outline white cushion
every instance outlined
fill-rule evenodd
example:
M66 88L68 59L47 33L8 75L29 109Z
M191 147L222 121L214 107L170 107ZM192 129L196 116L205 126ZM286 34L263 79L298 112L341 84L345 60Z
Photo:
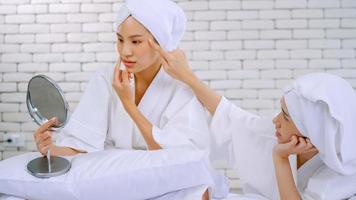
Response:
M23 198L19 198L14 196L4 195L6 194L0 194L0 200L25 200Z
M329 168L325 165L323 165L309 178L308 183L302 195L303 199L308 200L322 199L325 200L348 199L356 195L356 174L350 175L344 175L340 174Z
M43 179L35 178L26 171L26 166L29 161L39 156L39 153L28 153L14 157L8 159L0 162L0 193L17 196L28 199L64 200L79 199L92 200L103 199L107 200L114 199L123 199L127 200L134 199L144 199L153 198L170 192L202 185L212 186L213 182L210 171L206 161L206 156L204 152L181 149L163 149L165 150L151 151L112 150L78 155L71 159L72 167L67 174L47 179Z

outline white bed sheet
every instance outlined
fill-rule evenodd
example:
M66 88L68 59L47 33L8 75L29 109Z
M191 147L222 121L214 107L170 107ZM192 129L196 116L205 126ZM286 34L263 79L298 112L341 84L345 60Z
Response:
M182 194L183 196L185 192L178 191L176 194L172 193L156 198L150 200L173 200L177 199L182 200L184 199L189 200L197 200L195 199L189 199L193 196L187 197L189 196L184 196L186 197L182 199ZM212 199L215 200L252 200L256 199L260 200L261 199L255 198L254 198L251 196L242 195L238 194L230 193L227 198L223 199ZM26 200L21 198L20 198L3 194L0 194L0 200ZM202 188L191 188L194 190L199 190ZM354 199L356 200L356 198Z
M169 193L155 198L149 199L150 200L200 200L200 198L199 198L205 191L208 187L209 186L199 186L197 187L189 188L187 189ZM0 194L0 200L27 200L22 198L21 198L4 194Z
M230 193L232 194L229 194L227 198L223 199L224 200L261 200L258 198L254 197L250 196L250 197L243 195L236 194ZM0 194L0 200L24 200L26 199L19 198L12 196L11 196ZM353 197L348 200L356 200L356 196ZM221 199L212 199L215 200L223 200Z
M177 197L181 197L182 193L180 192L178 192L174 194L172 193L156 198L150 200L171 200L179 198ZM229 194L229 196L225 199L212 199L215 200L245 200L250 200L252 199L241 198L241 196L236 194ZM3 194L0 194L0 200L26 200L24 199L20 198ZM190 198L189 200L191 200Z
M16 197L3 194L0 194L0 200L24 200L26 199Z
M269 200L266 198L258 195L252 194L243 194L229 193L227 197L228 198L222 199L212 199L215 200Z
M251 196L242 195L238 194L230 193L227 198L223 199L212 199L215 200L253 200L257 199L259 200L261 199ZM172 200L177 199L182 200L181 198L184 194L180 191L174 194L172 193L156 198L150 200ZM25 200L25 199L7 195L3 194L0 194L0 200ZM196 200L194 199L188 199L190 198L186 196L185 199L190 200ZM194 191L195 189L199 190L199 188L192 188ZM356 196L355 198L352 200L356 200Z
M260 196L249 194L245 195L230 193L227 198L223 199L224 200L267 200L269 199ZM356 200L356 195L352 197L347 200ZM212 199L215 200L223 200L221 199Z

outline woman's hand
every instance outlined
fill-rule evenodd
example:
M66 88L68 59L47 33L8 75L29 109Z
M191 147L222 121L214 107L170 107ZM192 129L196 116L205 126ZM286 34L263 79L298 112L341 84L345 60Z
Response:
M292 154L296 154L307 153L312 151L316 151L316 149L312 143L310 142L309 138L299 137L298 137L294 135L291 139L290 142L286 143L278 144L274 147L273 151L273 155L278 157L281 158L288 159L288 156Z
M45 156L50 148L52 149L54 146L52 139L52 134L51 128L57 124L58 124L58 119L56 118L52 118L44 124L38 128L34 134L34 137L38 151L43 155Z
M134 97L132 91L132 89L130 83L130 79L132 79L132 74L125 70L123 70L119 69L119 64L121 63L121 60L119 60L120 62L117 63L115 67L114 75L113 84L112 84L122 103L125 109L126 109L130 106L135 106Z
M176 79L181 81L184 82L189 85L188 82L192 79L196 78L193 72L189 67L189 65L186 57L184 52L180 49L176 49L171 52L167 52L163 50L160 46L151 40L149 40L149 45L154 49L161 55L163 67L166 72L171 76Z

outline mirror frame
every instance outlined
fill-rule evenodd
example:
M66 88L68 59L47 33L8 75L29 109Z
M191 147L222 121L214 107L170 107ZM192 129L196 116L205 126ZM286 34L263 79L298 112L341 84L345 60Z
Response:
M32 119L32 120L40 126L44 124L45 122L49 120L39 112L35 106L34 106L32 100L31 102L31 97L29 89L30 85L32 80L36 78L42 78L46 80L54 87L55 87L61 97L63 101L65 112L65 121L58 125L59 126L54 126L54 128L60 128L65 126L68 121L69 113L69 107L68 103L65 98L63 91L61 89L54 80L47 76L40 74L38 75L36 75L31 78L27 87L26 103L27 107L27 108Z

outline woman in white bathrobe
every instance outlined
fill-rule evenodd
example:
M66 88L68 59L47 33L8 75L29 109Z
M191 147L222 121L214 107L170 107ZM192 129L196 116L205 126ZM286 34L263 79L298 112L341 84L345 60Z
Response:
M210 126L214 143L216 148L211 150L219 159L223 157L238 168L239 176L242 181L243 190L246 195L237 197L237 199L325 199L345 199L356 195L356 94L350 85L344 80L334 75L319 73L306 75L298 79L285 91L281 101L281 111L276 117L261 117L243 110L217 94L196 77L189 67L183 52L178 49L171 52L166 52L153 43L150 44L161 54L164 61L163 67L171 76L182 81L191 87L199 99L213 116Z
M67 124L59 135L56 144L52 144L52 135L50 128L57 122L54 118L39 128L34 135L38 149L44 156L50 148L51 154L56 156L72 155L82 152L93 152L111 148L132 149L143 149L152 150L164 148L185 147L193 149L209 150L209 140L205 132L209 131L204 109L191 90L183 84L169 76L161 67L161 59L158 53L149 45L148 41L152 40L168 51L177 48L185 30L186 18L183 10L170 0L152 0L148 1L134 0L127 0L119 11L115 28L117 35L117 49L119 54L117 65L99 70L92 77L79 104ZM120 69L120 63L124 65L124 69Z

